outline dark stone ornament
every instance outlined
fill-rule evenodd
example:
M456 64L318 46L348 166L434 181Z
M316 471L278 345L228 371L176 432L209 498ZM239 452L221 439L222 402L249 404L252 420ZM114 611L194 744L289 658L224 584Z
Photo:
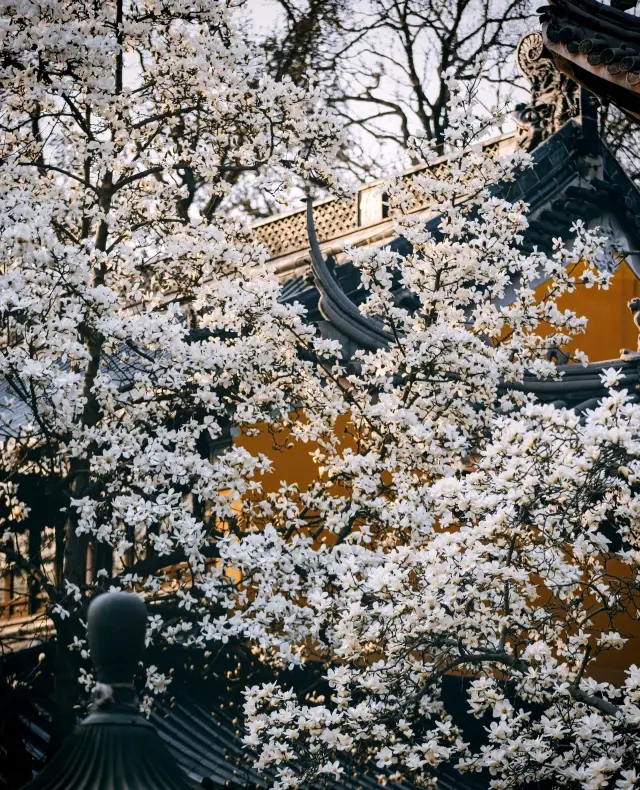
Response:
M90 606L88 617L88 634L91 653L96 669L97 683L93 693L88 717L77 726L50 763L24 790L195 790L200 786L187 777L175 760L153 726L140 715L133 676L144 653L144 641L147 618L146 606L137 595L121 592L101 594Z
M531 85L531 98L529 102L517 105L514 114L514 119L517 125L517 141L520 148L531 151L561 127L569 119L578 116L580 111L578 85L556 69L551 54L544 45L542 34L538 32L531 32L522 37L517 47L516 56L518 68Z

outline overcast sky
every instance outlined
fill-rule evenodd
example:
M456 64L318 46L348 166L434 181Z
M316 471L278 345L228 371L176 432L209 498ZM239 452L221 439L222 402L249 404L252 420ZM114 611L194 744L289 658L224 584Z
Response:
M245 7L251 15L252 23L257 31L264 30L269 30L273 27L279 16L279 8L275 3L268 0L248 0Z

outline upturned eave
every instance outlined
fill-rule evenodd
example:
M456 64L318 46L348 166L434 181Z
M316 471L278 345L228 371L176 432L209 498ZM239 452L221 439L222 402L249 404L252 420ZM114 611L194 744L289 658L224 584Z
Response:
M539 9L545 46L552 54L557 68L589 91L602 99L610 101L636 120L640 120L640 19L615 8L608 7L595 0L550 0L549 4Z

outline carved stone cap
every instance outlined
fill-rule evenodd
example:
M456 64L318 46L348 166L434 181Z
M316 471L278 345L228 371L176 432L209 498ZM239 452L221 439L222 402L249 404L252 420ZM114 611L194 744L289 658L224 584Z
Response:
M89 643L98 678L91 713L67 738L60 749L39 774L24 790L195 790L200 787L185 774L150 722L144 720L137 710L133 677L143 653L147 615L145 603L136 594L119 592L101 594L89 607L88 622Z
M90 604L88 616L88 637L92 660L96 669L96 675L99 683L110 685L132 685L135 672L144 655L144 643L147 619L146 605L136 594L121 592L109 592L99 596Z

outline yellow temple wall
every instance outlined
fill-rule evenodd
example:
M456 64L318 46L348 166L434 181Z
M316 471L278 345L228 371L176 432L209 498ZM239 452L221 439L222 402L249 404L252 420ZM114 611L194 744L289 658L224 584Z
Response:
M588 320L586 332L578 337L569 345L569 349L577 348L586 353L592 362L618 358L623 347L636 351L638 344L638 330L633 321L627 302L636 297L640 297L640 281L626 263L622 262L615 273L608 290L580 287L572 293L566 293L557 300L559 309L572 309L580 316L585 316ZM252 453L262 452L273 461L273 470L263 480L265 492L277 490L280 481L297 482L303 489L316 477L317 469L310 457L313 447L301 443L287 448L280 441L277 449L274 445L273 437L265 430L257 436L249 438L241 435L235 443L244 446ZM539 287L540 296L545 292L545 284Z
M626 263L622 262L615 273L607 290L580 287L572 293L565 294L558 299L558 308L572 310L588 319L587 332L578 336L568 349L578 348L586 353L591 362L618 358L622 348L636 350L638 343L638 330L634 324L627 302L640 295L640 281ZM311 458L312 446L299 443L288 446L281 442L276 450L273 437L265 430L256 436L250 437L241 436L235 440L237 444L244 446L252 453L260 452L271 458L273 465L272 470L262 478L263 492L272 492L278 489L283 480L289 484L296 482L303 491L317 476L319 470ZM640 628L637 619L621 615L616 619L616 626L622 634L634 636L620 652L606 652L599 657L590 673L600 681L607 680L619 685L624 679L624 671L637 657L637 640L640 636ZM539 289L541 295L546 291L542 284Z
M635 351L638 345L638 330L634 324L628 303L632 298L640 297L640 280L623 260L613 275L608 291L594 287L590 289L579 287L574 293L562 295L557 301L560 309L570 309L589 320L586 332L569 345L569 349L577 348L586 353L592 362L618 358L623 348Z

